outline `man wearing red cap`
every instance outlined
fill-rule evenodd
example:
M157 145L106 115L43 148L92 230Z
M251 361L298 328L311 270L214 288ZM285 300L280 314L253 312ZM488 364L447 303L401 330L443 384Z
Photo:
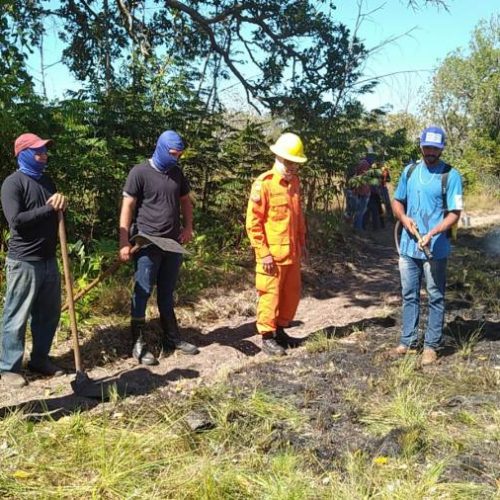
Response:
M31 133L24 133L15 140L14 150L18 165L18 170L6 178L1 187L1 205L10 229L9 247L6 262L6 277L7 285L0 338L0 384L11 387L21 387L27 383L21 373L25 342L26 327L29 319L33 343L28 369L49 376L64 374L63 370L50 360L49 353L54 335L59 322L61 303L60 278L56 258L58 219L57 213L66 209L67 203L66 198L56 191L53 181L45 172L47 165L47 147L53 141L43 139Z

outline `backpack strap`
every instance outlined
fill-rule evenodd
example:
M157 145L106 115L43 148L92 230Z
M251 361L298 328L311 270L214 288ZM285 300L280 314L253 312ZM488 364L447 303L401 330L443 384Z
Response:
M450 171L452 167L448 164L445 163L445 168L441 176L441 189L443 208L443 215L445 218L448 213L447 196L447 182ZM451 227L446 233L447 238L452 238L452 232Z
M445 168L441 175L441 192L442 198L443 208L445 215L448 211L447 200L447 184L449 173L452 167L448 164L445 163ZM407 172L406 177L407 182L414 171L417 165L415 162L410 167Z
M417 164L416 163L412 163L407 172L406 177L407 182L416 168Z
M449 174L450 171L452 167L450 165L446 164L445 163L445 168L442 174L441 175L441 190L444 214L446 215L448 211L447 200L447 182Z
M408 184L409 179L414 171L417 165L416 163L412 163L408 169L406 175L406 181ZM406 208L407 197L404 202Z

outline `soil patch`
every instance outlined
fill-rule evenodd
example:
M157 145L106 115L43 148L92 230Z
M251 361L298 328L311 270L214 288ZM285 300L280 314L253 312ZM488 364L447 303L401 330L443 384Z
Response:
M237 316L228 321L194 325L183 329L186 339L200 346L201 353L194 357L165 353L157 367L139 367L128 356L130 347L125 326L100 325L84 343L82 353L92 379L115 377L128 387L128 395L122 404L138 405L142 402L186 397L199 386L225 380L242 392L262 390L275 397L289 401L306 418L305 432L277 425L268 451L290 446L314 455L322 466L340 465L347 452L360 450L369 456L402 454L403 443L414 429L396 428L384 436L371 434L363 421L364 408L353 394L369 394L388 376L394 363L385 357L386 350L396 344L400 332L399 283L396 253L392 244L392 227L382 232L351 236L349 251L330 260L327 256L313 258L304 268L304 294L291 335L307 340L319 332L334 340L333 344L317 351L302 347L293 350L282 360L269 359L260 351L260 342L250 317ZM452 375L458 363L466 364L467 371L487 366L500 371L500 308L483 307L464 280L456 279L449 284L445 341L440 362L429 370L429 378ZM3 390L0 396L0 416L21 409L33 420L49 417L56 419L73 411L100 411L101 402L75 396L70 386L73 375L50 379L28 375L31 384L10 393ZM480 448L469 450L446 470L448 479L462 480L465 473L474 481L487 481L500 462L494 443L485 442ZM483 388L473 393L455 394L438 410L452 413L468 407L500 406L500 395ZM463 229L458 247L474 242L474 251L482 252L489 233ZM73 370L70 347L68 343L59 346L56 361ZM194 414L190 427L198 429L210 428L210 423ZM158 324L151 322L149 334L153 342L158 340ZM499 272L498 262L491 264Z

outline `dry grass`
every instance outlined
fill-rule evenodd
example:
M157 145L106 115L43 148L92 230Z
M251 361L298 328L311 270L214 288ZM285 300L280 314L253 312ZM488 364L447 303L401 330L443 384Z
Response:
M321 330L309 336L305 344L305 348L307 352L312 354L314 353L331 351L337 348L339 344L339 340L335 336L334 334L331 334L323 330Z
M256 499L311 499L330 498L350 500L377 498L388 499L472 499L495 498L495 464L484 454L483 482L450 480L446 474L462 455L472 455L489 445L492 451L500 442L500 412L493 403L456 407L446 402L457 396L495 395L500 387L500 374L491 366L473 367L461 360L447 370L429 375L418 369L414 358L407 357L380 370L378 377L361 392L354 389L339 393L339 397L353 401L362 409L361 420L367 433L381 437L394 428L406 428L400 456L371 456L362 451L345 455L340 466L319 464L313 452L293 445L286 435L307 436L315 429L306 413L282 396L276 397L262 390L245 391L225 384L199 388L187 395L169 399L155 395L142 400L121 401L117 398L96 413L77 413L56 421L48 419L35 424L26 420L20 411L0 420L0 496L7 498L59 498L64 499L103 498ZM194 411L206 414L213 427L203 432L192 431L186 416ZM315 342L320 351L337 347L334 340L320 334Z
M202 297L193 308L185 308L184 314L192 316L191 321L216 321L225 319L229 319L236 316L247 317L254 317L256 309L257 299L256 291L252 288L248 288L240 291L235 291L228 296L225 289L219 288L214 288L205 292Z
M466 209L466 212L470 211L475 212L486 213L491 212L494 207L500 208L500 199L497 192L496 194L491 191L486 191L482 190L477 192L467 193L465 196L464 205Z

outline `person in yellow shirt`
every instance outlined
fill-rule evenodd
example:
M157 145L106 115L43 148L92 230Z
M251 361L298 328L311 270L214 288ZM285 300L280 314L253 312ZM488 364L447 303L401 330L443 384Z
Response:
M273 168L259 176L253 183L246 215L246 230L256 256L256 287L259 297L257 309L257 330L262 336L262 349L266 354L283 356L286 348L298 346L298 340L287 335L284 328L288 327L293 319L299 303L301 290L300 260L305 250L305 223L300 201L300 186L297 174L300 165L307 161L301 139L295 134L285 133L269 148L276 155Z

